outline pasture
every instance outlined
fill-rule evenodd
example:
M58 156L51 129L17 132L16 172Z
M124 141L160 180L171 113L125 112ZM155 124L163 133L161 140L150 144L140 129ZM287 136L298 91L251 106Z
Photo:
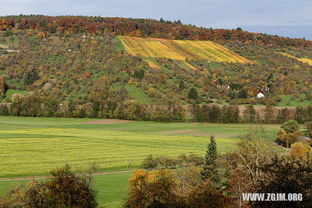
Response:
M167 58L175 60L185 61L186 59L207 60L218 62L246 63L251 63L251 62L226 48L218 44L211 41L202 41L180 40L170 40L155 38L140 38L125 36L119 36L119 37L126 51L130 54L136 56L141 56L146 58L150 57L155 58Z
M42 176L49 175L50 170L67 164L71 165L76 172L84 172L93 162L98 166L100 172L127 170L132 170L139 167L143 159L150 154L158 155L177 156L184 153L191 153L204 154L211 135L215 135L219 154L232 151L239 136L259 128L257 125L245 124L219 124L197 123L167 123L126 121L122 122L116 121L99 121L95 119L49 118L5 117L0 117L0 144L1 148L0 157L0 194L4 194L7 189L17 184L22 184L28 181L9 181L16 177ZM131 173L120 173L108 175L95 175L94 187L98 192L98 203L110 208L121 207L122 199L126 196L127 180ZM280 127L277 125L262 125L266 131L267 139L265 143L268 148L278 148L273 142L273 136Z

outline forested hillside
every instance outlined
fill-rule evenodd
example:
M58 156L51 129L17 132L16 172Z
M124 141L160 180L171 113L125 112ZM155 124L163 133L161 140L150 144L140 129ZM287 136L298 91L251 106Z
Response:
M144 120L182 120L189 115L185 112L194 112L194 105L214 104L220 106L249 104L286 107L307 106L311 104L312 94L312 42L301 39L292 39L247 32L239 28L232 30L224 30L184 25L179 20L175 22L137 19L90 17L9 16L0 18L0 99L2 103L0 109L1 115L82 117L99 117ZM261 99L255 99L260 91L266 96Z

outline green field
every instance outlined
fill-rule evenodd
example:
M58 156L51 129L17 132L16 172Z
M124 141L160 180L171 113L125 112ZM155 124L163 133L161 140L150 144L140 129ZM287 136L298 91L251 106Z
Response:
M211 135L216 136L219 154L231 151L235 148L235 144L239 137L260 126L245 124L219 124L197 123L168 123L146 122L133 122L113 124L89 124L97 120L91 119L42 118L10 117L0 117L0 143L1 147L0 158L0 179L15 177L38 176L47 175L50 170L70 163L75 171L80 172L87 169L92 163L96 163L100 172L107 171L130 170L138 167L144 158L150 154L158 155L177 156L183 153L195 153L203 155ZM98 200L100 204L109 207L119 207L126 193L127 183L130 173L122 173L120 174L95 176L95 187L98 191ZM273 141L275 132L279 129L279 125L264 125L268 138L266 142L268 148L272 148ZM10 186L20 182L11 181L7 182L0 182L0 194L4 193Z
M283 95L282 97L281 95L281 100L278 104L277 106L282 107L294 107L301 106L303 107L312 105L312 102L306 99L304 95L301 95L297 97L295 97L291 95Z
M219 148L219 152L224 153L233 149L237 140L235 137L246 133L251 125L235 124L216 124L194 123L171 123L167 124L152 122L133 122L118 124L102 125L82 124L87 121L93 121L89 119L36 118L35 118L0 117L0 143L2 150L0 154L1 163L0 166L0 177L8 177L42 175L47 174L49 170L63 165L67 163L71 165L75 168L87 168L91 163L95 163L99 166L101 171L114 170L123 170L138 167L144 157L150 154L177 156L183 153L193 153L204 154L206 144L208 143L210 135L216 135ZM271 132L276 130L279 126L266 126Z
M128 85L125 85L126 90L128 91L131 97L139 102L147 104L151 104L152 102L147 94L146 94L139 88L133 85L132 85L126 84Z

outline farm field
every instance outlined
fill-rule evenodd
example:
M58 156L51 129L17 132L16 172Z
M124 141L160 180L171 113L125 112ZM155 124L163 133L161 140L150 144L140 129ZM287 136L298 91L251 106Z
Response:
M197 123L167 123L106 120L63 118L38 118L16 117L0 117L0 144L1 148L0 157L0 195L3 195L8 188L20 184L24 184L28 181L9 181L15 177L46 176L50 170L62 166L67 163L71 165L75 171L80 172L87 169L94 161L101 172L109 171L130 170L138 168L143 158L150 154L158 155L177 156L183 153L191 153L204 154L210 135L216 136L219 154L231 151L235 148L235 144L238 140L237 136L246 134L252 129L256 129L260 126L245 124L219 124ZM127 181L131 173L120 173L109 175L95 175L94 186L98 193L97 197L99 204L109 208L119 208L122 204L122 200L126 195ZM265 142L267 148L272 148L275 133L279 129L279 125L264 125L268 138ZM274 145L278 151L281 150Z
M37 175L46 175L48 171L54 168L59 167L67 163L78 168L87 168L90 164L94 162L100 167L100 171L122 170L136 168L147 155L153 154L173 156L177 156L183 153L193 153L204 154L206 145L208 143L210 135L216 136L220 153L231 151L234 147L237 140L235 137L246 133L251 127L250 125L236 124L222 124L188 123L171 123L167 124L152 122L134 122L109 124L105 125L100 124L88 123L93 119L77 119L43 118L5 117L0 117L0 144L2 150L0 154L1 163L0 166L0 177L32 176ZM275 125L265 126L269 131L269 133L274 133L279 127Z
M299 58L294 56L287 53L281 52L277 52L280 54L288 57L299 61L305 63L310 64L308 65L312 65L312 60L307 58Z
M154 38L140 38L125 36L119 36L119 40L120 39L126 51L130 54L136 56L148 57L157 58L169 58L169 59L185 61L186 59L207 60L218 62L248 63L252 63L251 62L226 48L216 43L209 41L202 41L180 40L170 40Z

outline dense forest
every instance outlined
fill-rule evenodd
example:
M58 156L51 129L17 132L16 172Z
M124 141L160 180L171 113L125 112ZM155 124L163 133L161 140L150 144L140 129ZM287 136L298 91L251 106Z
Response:
M303 62L302 59L310 60L312 56L312 42L301 39L294 39L255 33L250 33L238 28L234 30L222 30L185 25L178 21L173 22L162 20L90 17L9 16L0 18L0 98L1 102L0 111L1 115L35 116L86 117L117 118L137 120L178 121L186 119L211 120L211 116L203 119L195 113L206 104L217 106L224 115L231 106L248 105L282 106L284 96L290 96L299 104L310 105L312 97L312 66L307 62ZM183 40L207 40L216 42L231 51L247 59L250 63L241 63L221 62L199 59L178 60L165 58L149 58L129 55L119 37L121 35L148 38L159 38ZM231 119L236 122L246 121L244 108L239 107L237 119ZM265 120L265 110L260 111L256 106L256 120ZM276 109L274 121L281 123L285 121L279 117L284 109ZM295 109L287 109L289 112L287 118L296 118ZM255 99L259 92L264 93L265 98ZM212 122L220 122L227 120L221 117ZM151 61L157 69L150 64Z

